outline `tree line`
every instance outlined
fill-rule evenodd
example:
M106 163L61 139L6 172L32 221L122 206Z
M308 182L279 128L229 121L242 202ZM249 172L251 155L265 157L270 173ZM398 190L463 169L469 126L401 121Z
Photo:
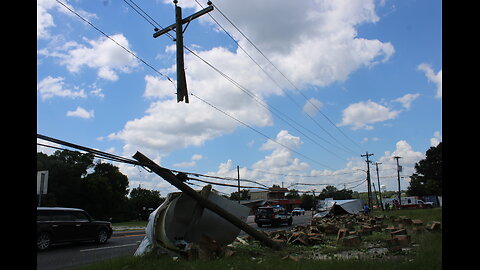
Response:
M114 222L148 218L149 209L158 207L165 199L159 191L144 189L139 186L129 191L129 184L128 177L120 172L119 168L109 163L103 163L99 160L95 161L93 154L67 150L57 150L51 155L37 152L37 171L49 170L48 185L48 193L42 196L42 206L50 206L71 207L84 209L97 219L107 219L111 218ZM431 147L426 153L426 158L415 164L415 172L411 177L410 184L406 192L408 196L442 195L442 142L435 147ZM360 193L346 189L337 189L333 186L327 186L314 197L311 193L299 194L298 190L292 189L285 195L286 199L302 199L301 207L305 209L311 209L315 200L322 200L326 198L332 198L336 200L359 198L367 199L366 193ZM248 189L244 189L239 192L232 192L227 198L234 200L250 200ZM395 191L389 191L382 193L382 197L396 196Z
M153 191L139 187L128 190L129 183L128 177L120 172L119 168L109 163L95 162L93 154L67 150L58 150L51 155L37 152L37 171L48 170L48 194L42 195L41 206L50 206L80 208L90 213L94 218L103 220L111 218L114 222L130 220L148 217L146 209L158 207L164 200L159 191Z

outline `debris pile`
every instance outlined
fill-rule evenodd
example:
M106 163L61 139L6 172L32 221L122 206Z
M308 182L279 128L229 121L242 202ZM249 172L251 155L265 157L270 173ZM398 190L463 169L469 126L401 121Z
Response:
M375 216L370 216L362 214L346 214L342 215L333 215L322 217L314 217L308 225L298 225L290 229L270 231L264 231L265 234L275 241L283 245L289 245L315 246L317 247L328 246L336 240L337 245L356 248L361 247L366 248L366 253L378 252L380 250L382 254L410 249L413 245L410 233L423 233L427 231L441 231L441 222L435 221L431 224L424 225L424 221L417 219L411 219L405 216L387 218L385 215ZM365 241L361 238L371 235L374 231L379 235L385 235L386 239L382 238L371 241ZM245 244L254 239L248 235L242 238L238 236L236 241ZM281 259L289 259L294 260L299 259L286 256Z

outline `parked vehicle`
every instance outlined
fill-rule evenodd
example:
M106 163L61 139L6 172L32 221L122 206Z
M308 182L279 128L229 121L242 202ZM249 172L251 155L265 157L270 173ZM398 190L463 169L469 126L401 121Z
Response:
M305 214L305 210L301 208L295 208L292 210L292 214L293 216L298 215L303 215Z
M37 246L38 250L46 250L54 243L93 240L99 244L106 243L112 234L112 230L111 223L106 221L96 221L85 211L81 209L73 208L45 207L37 207Z
M418 196L411 196L407 197L401 197L401 204L402 205L398 204L398 199L392 198L387 198L383 199L383 202L386 206L386 204L393 205L394 209L395 207L406 208L429 208L433 207L433 202L426 202L423 200Z
M259 207L256 212L254 220L258 227L261 227L268 224L275 227L285 223L291 225L293 221L292 215L286 211L283 207Z

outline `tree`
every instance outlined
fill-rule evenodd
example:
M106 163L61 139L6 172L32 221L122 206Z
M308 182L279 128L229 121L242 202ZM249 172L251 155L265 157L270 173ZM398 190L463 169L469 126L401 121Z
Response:
M119 168L109 163L102 163L100 162L95 165L93 173L86 176L82 181L82 186L84 194L84 208L93 216L104 219L112 217L116 220L123 219L127 202L128 186L128 177L120 172Z
M301 195L300 198L302 201L300 208L301 207L306 210L310 210L314 205L314 196L310 194L305 193Z
M164 202L165 198L162 198L160 192L155 190L142 189L139 184L138 188L133 188L130 193L129 205L135 216L140 215L144 219L149 217L146 215L141 215L145 212L144 209L152 208L156 209L160 204Z
M125 218L125 211L128 198L126 196L128 193L128 178L119 171L119 168L109 163L94 162L94 155L89 153L83 154L77 151L64 150L62 151L57 151L50 156L42 153L37 153L37 170L49 170L48 193L42 201L42 206L55 206L81 208L86 210L97 219L106 219L112 217L117 220L121 220Z
M319 199L323 200L326 198L332 198L335 200L339 200L352 199L353 197L353 192L354 191L345 189L339 190L333 186L332 185L328 185L323 189L319 195Z
M82 206L82 198L81 179L87 175L87 171L94 166L93 159L93 154L83 154L77 151L65 150L61 151L58 150L49 156L42 153L37 153L37 171L49 170L48 193L43 200L42 197L42 206L53 206L74 207L78 207Z
M431 147L427 150L426 154L426 158L421 160L415 164L415 168L416 172L412 174L410 184L406 193L410 196L437 195L442 195L442 141L435 147Z
M240 195L238 191L236 192L232 192L230 195L229 199L232 200L238 201L239 200L249 200L250 198L249 190L247 189L243 189L240 191Z
M285 196L285 198L290 199L299 199L300 197L299 192L298 194L298 190L292 189L288 191L290 192Z

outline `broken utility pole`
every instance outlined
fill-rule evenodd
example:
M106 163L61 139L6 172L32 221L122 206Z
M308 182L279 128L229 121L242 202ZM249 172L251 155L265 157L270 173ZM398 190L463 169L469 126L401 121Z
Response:
M193 14L183 19L182 18L182 11L181 7L177 6L178 1L174 0L173 2L175 5L175 14L176 22L173 24L161 30L154 33L153 36L155 38L172 30L176 32L176 38L175 36L176 46L176 59L177 81L177 102L185 100L185 103L189 103L186 81L184 65L184 55L183 34L186 29L191 21L213 10L212 2L208 1L208 7ZM183 24L187 24L184 30L183 28Z
M255 229L244 222L237 217L215 203L206 198L181 181L169 170L160 166L141 153L137 151L133 158L152 171L177 188L190 197L198 202L201 206L210 210L253 237L269 247L279 251L283 248L279 244L275 242L263 233Z

